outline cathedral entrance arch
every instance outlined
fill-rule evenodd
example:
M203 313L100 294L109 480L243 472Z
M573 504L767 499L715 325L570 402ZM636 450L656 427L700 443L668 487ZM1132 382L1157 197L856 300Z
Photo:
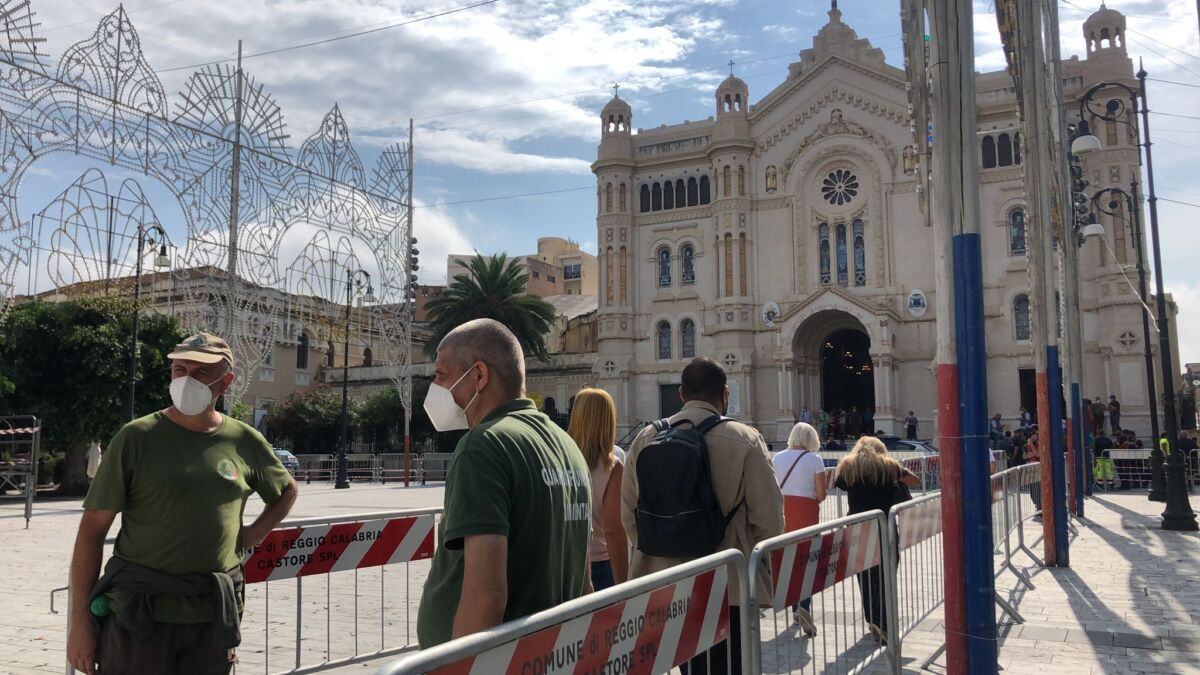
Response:
M804 319L792 336L792 354L801 405L815 411L823 409L828 411L853 409L858 412L859 430L866 431L861 419L863 411L876 410L875 387L875 368L871 354L872 340L861 320L848 312L840 309L824 309Z

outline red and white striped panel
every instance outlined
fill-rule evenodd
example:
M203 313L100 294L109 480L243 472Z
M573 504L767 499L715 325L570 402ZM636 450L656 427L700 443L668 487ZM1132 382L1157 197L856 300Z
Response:
M897 513L897 524L899 539L899 549L903 551L939 534L942 530L941 499L937 498L928 500L910 508L905 508Z
M880 564L880 546L878 526L876 520L868 520L808 538L771 552L772 569L776 571L774 586L774 607L779 608L794 604L860 572Z
M729 637L728 571L724 566L654 590L526 636L432 671L436 675L524 675L528 673L571 673L577 675L600 673L664 673Z
M423 515L273 530L244 563L245 581L251 583L399 563L431 558L434 550L434 515Z
M0 428L0 435L14 435L35 434L40 432L40 427L23 427L21 428Z

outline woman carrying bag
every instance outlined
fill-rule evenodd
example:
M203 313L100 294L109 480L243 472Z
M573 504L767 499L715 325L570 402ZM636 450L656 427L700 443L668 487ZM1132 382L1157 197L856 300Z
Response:
M883 442L876 437L866 436L858 440L849 454L839 462L836 472L835 486L847 493L848 511L851 515L876 510L888 514L893 506L912 499L909 487L920 485L920 479L890 457ZM881 643L886 643L887 629L882 566L876 566L858 574L864 612L872 635ZM898 558L898 550L893 550L890 554Z
M824 462L817 452L820 448L820 438L815 428L808 423L796 423L788 436L788 448L774 455L773 463L777 481L784 498L785 527L787 531L796 531L819 523L819 508L826 496L826 482ZM810 637L816 635L816 628L811 615L811 597L800 602L798 606L793 606L794 622L800 625L804 633Z

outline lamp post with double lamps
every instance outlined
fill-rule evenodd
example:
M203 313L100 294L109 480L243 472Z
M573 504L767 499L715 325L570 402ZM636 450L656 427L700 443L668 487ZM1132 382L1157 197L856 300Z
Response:
M370 274L364 270L346 268L346 291L345 338L343 356L343 382L340 420L341 434L335 485L335 489L349 489L348 470L349 429L348 418L348 376L349 346L351 331L351 313L355 291L360 292L363 302L372 303L376 301L371 284Z
M1138 287L1139 298L1143 306L1141 311L1145 368L1147 381L1147 393L1150 409L1152 436L1154 443L1151 453L1151 487L1148 499L1152 501L1166 501L1163 455L1157 443L1160 433L1154 382L1155 382L1146 277L1142 248L1143 240L1140 223L1139 200L1136 181L1132 181L1130 192L1113 186L1099 190L1091 196L1092 210L1128 221L1137 259Z
M152 250L156 242L153 238L147 241L147 233L154 233L161 238L155 258L154 268L169 268L171 264L166 245L167 235L164 229L156 223L147 226L139 222L138 227L134 285L134 300L130 351L127 412L130 421L136 418L136 405L135 401L137 380L138 348L142 261L148 242Z
M1140 145L1144 149L1150 219L1151 248L1153 254L1160 364L1163 390L1164 423L1167 443L1166 478L1166 507L1162 515L1162 529L1196 531L1198 527L1195 515L1188 501L1185 460L1177 450L1178 431L1171 346L1164 291L1159 230L1146 92L1146 71L1140 67L1136 75L1140 85L1137 90L1118 82L1101 82L1089 88L1080 99L1080 113L1079 134L1072 143L1072 152L1079 154L1100 149L1100 140L1088 130L1087 119L1088 113L1108 122L1133 124L1125 119L1126 105L1119 97L1108 100L1102 109L1096 107L1095 95L1105 89L1115 88L1124 92L1129 100L1129 110L1135 118L1140 113L1142 118L1140 128ZM1158 452L1159 439L1155 438L1152 452Z

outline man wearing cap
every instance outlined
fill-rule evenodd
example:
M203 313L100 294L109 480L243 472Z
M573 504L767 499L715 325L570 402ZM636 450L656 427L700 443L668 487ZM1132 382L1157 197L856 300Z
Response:
M239 559L242 551L258 544L289 512L297 496L296 485L263 436L249 426L215 411L216 402L234 380L232 352L225 340L202 332L181 342L170 355L172 406L126 424L112 439L86 498L71 565L72 595L68 658L76 669L91 674L150 673L201 674L229 673L238 642L243 586ZM98 581L105 538L118 512L123 517L113 554ZM257 492L267 506L252 524L243 527L242 513L251 492Z

